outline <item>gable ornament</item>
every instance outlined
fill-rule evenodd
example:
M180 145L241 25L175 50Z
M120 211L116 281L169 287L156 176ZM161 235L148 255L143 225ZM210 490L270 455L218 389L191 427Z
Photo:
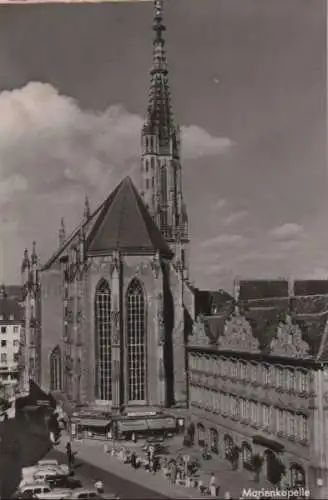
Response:
M218 342L219 348L239 351L260 352L259 342L253 335L251 325L243 315L241 315L239 307L236 305L233 315L225 323L223 336L219 337Z
M302 359L309 358L311 357L309 353L309 345L302 338L302 333L299 325L292 322L292 317L288 314L286 316L285 322L281 322L278 326L276 338L272 339L270 346L270 354L278 356Z
M200 346L207 346L209 343L209 339L206 333L203 319L201 315L198 315L195 322L194 321L192 329L192 333L189 337L188 341L189 345Z

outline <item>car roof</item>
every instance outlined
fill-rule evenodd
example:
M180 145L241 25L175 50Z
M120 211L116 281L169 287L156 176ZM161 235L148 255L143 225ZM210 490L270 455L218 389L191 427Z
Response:
M29 488L42 488L44 486L46 488L50 488L49 484L47 483L39 483L36 481L33 483L29 483L25 484L19 489L24 490L25 490Z

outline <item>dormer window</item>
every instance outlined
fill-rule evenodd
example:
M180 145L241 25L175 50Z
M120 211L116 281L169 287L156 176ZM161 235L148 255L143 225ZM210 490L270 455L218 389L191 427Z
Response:
M14 315L11 314L9 317L9 320L12 321L14 320Z
M5 319L4 318L4 317L1 313L0 317L0 321Z

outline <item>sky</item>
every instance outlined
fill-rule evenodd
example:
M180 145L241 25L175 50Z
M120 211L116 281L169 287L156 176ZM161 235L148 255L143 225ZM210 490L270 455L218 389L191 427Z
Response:
M195 285L202 288L231 290L234 278L275 278L279 277L328 278L328 212L326 146L326 27L325 2L320 0L171 0L165 4L166 43L174 114L182 129L182 160L184 191L190 219L191 254L190 275ZM152 4L147 3L1 5L0 11L0 280L6 283L20 283L19 270L24 250L34 239L42 262L57 248L60 218L64 216L68 233L82 217L85 194L89 197L92 210L97 207L123 177L130 174L138 186L140 169L140 133L146 109L152 53Z

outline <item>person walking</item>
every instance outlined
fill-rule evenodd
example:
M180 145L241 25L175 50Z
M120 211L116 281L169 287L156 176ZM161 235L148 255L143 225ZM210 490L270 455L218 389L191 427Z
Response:
M99 479L98 478L95 482L95 486L94 484L96 490L98 494L103 494L104 492L104 487L103 482Z
M211 476L209 483L209 491L211 496L213 497L217 496L216 479L214 473L212 473Z
M71 469L71 468L73 464L73 455L72 450L71 443L68 441L66 445L66 449L67 461L69 469Z

